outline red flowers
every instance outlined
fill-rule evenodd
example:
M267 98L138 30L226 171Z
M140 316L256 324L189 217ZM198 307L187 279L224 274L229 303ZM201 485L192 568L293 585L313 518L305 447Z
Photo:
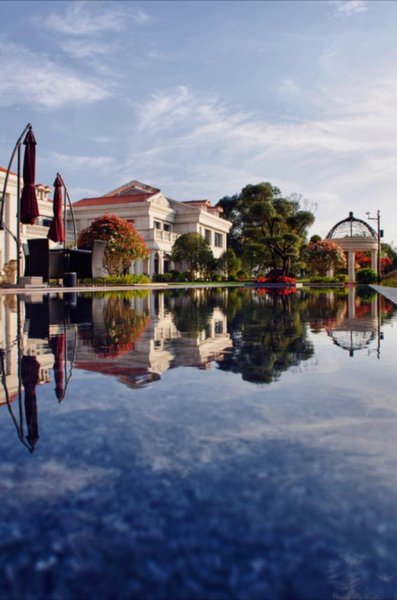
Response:
M274 283L288 285L295 285L296 283L296 278L287 276L278 275L276 276L266 277L262 276L258 276L256 280L256 283Z

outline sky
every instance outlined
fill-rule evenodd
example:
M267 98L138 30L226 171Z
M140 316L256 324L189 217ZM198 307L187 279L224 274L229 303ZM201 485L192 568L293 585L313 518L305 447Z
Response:
M224 196L239 193L245 185L267 181L279 188L284 196L298 195L304 207L314 211L316 219L310 233L325 236L334 224L347 217L350 210L360 219L375 218L378 210L385 241L397 246L396 192L397 181L397 3L379 0L253 1L67 1L1 1L0 6L0 166L7 166L16 141L27 123L31 123L37 142L37 182L52 185L58 170L67 185L72 201L105 193L133 179L158 187L169 197L177 200L208 199L215 203Z

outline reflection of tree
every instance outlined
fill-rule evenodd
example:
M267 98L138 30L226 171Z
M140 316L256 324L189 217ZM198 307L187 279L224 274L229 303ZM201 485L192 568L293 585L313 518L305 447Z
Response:
M229 321L230 334L233 341L233 348L219 363L220 369L241 373L244 380L260 383L268 383L279 378L282 372L313 356L313 347L307 338L305 320L306 303L294 295L278 295L276 289L265 295L237 291L229 292L232 300L235 293L244 295L244 300L242 306L236 310L234 315ZM237 306L235 300L232 305Z
M95 349L103 356L115 357L133 349L135 343L141 336L149 321L149 317L144 314L139 314L132 308L128 299L117 296L111 296L106 299L103 309L103 328L96 336L95 328L92 342Z
M347 313L347 292L344 288L332 290L320 289L312 289L310 293L306 293L307 308L310 315L310 328L313 333L319 332L325 328L331 328L336 326L343 320Z
M191 290L180 292L173 292L169 301L170 306L174 323L179 332L186 337L195 337L205 330L212 316L215 307L220 305L221 295L216 290L190 289Z

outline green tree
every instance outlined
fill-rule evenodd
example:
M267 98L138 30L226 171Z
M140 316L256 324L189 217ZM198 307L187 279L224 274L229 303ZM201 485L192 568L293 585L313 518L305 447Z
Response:
M314 214L310 211L301 209L299 200L295 197L291 199L283 198L279 189L268 183L261 183L254 185L246 185L237 197L224 198L218 203L233 222L233 233L235 240L235 247L239 247L239 254L250 269L279 269L284 276L295 268L299 259L301 249L306 240L308 228L314 223Z
M131 262L139 258L146 258L150 252L143 239L137 232L132 224L114 215L106 214L97 218L86 228L81 231L78 237L78 245L91 245L94 240L103 240L107 241L104 260L105 266L111 275L123 274L129 267Z
M312 272L317 273L321 276L325 276L328 270L338 270L344 268L346 265L346 260L344 252L336 243L331 240L321 240L310 243L305 249L304 254L307 265Z
M228 234L228 244L229 248L233 249L239 257L242 253L242 225L240 211L238 205L239 196L236 194L232 196L225 196L219 200L216 206L221 208L222 212L220 216L226 219L232 223L232 226Z
M241 266L241 260L237 257L235 252L232 248L228 248L228 249L224 251L218 260L218 270L227 276L234 275L240 270Z
M210 247L206 240L198 233L194 232L189 232L178 237L173 246L172 251L172 260L181 263L186 263L190 272L190 277L193 281L197 272L202 272L206 273L213 265L214 258Z

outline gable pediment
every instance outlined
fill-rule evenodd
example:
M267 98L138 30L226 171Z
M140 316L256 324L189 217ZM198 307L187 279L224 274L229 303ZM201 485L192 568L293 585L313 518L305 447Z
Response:
M138 181L137 180L133 180L103 195L106 196L122 196L146 193L156 194L160 192L160 189Z

